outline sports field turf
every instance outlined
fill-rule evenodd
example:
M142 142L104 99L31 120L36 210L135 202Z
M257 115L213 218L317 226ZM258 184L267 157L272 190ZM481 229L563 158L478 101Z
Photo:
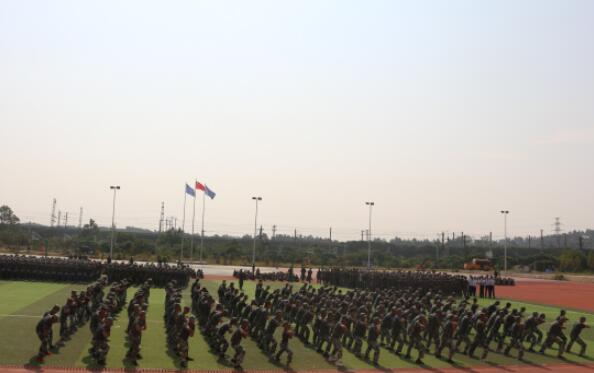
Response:
M28 282L0 281L0 333L4 342L0 352L0 365L15 365L36 364L34 360L39 344L34 329L40 315L54 304L62 305L72 290L81 290L83 285ZM142 351L143 359L139 361L139 368L155 368L174 369L178 367L176 358L168 355L163 321L165 293L163 289L152 289L147 317L148 325L142 341ZM91 337L88 324L84 324L58 352L46 358L45 366L70 367L94 367L94 362L88 355ZM231 369L217 360L217 356L211 351L198 330L190 342L190 355L195 360L189 362L188 369L201 370ZM128 367L124 357L127 350L124 331L127 323L126 311L124 309L112 328L110 350L107 360L107 367L112 368ZM295 354L292 369L298 370L334 369L332 365L314 350L304 345L297 339L293 339L290 345ZM243 366L246 370L264 370L283 369L283 365L278 365L261 352L253 340L247 338L244 343L247 353ZM491 352L483 362L458 354L454 358L456 367L466 367L482 365L495 366L510 364L523 364L516 359ZM565 363L591 364L594 360L594 329L586 329L582 337L589 345L587 355L593 358L580 358L573 354L568 354ZM381 368L417 367L413 363L382 348L380 360ZM526 352L526 364L555 364L564 362L552 356L554 351L548 350L547 356ZM513 302L514 307L525 306L528 312L536 311L545 313L549 323L559 314L559 308ZM373 367L345 350L343 362L347 369L368 369ZM424 360L428 367L447 367L453 366L428 354ZM586 315L589 324L594 322L594 315L568 311L571 326L580 315ZM216 290L220 281L204 280L203 284L216 296ZM245 282L244 290L253 298L255 287L254 282ZM189 288L184 294L184 303L190 304ZM285 285L279 282L270 284L273 289ZM58 335L58 324L54 330L54 341ZM130 288L128 300L136 289ZM546 332L548 323L540 328ZM574 346L574 351L578 351L579 346ZM486 299L485 304L492 302Z

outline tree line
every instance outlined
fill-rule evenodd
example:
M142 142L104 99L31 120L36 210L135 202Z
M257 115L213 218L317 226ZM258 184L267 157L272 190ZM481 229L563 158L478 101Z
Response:
M491 241L489 236L475 238L459 235L455 237L432 240L405 239L396 237L390 240L376 239L372 241L372 266L382 268L422 268L461 269L465 263L475 258L490 256L497 267L503 268L504 241ZM107 257L110 249L111 234L110 229L99 227L92 218L80 228L68 226L52 227L36 224L23 224L9 206L0 206L0 246L4 251L37 254L48 252L52 254L80 256ZM256 239L257 264L268 266L304 265L317 267L334 265L345 266L367 266L367 241L331 241L323 237L278 235L271 237L262 232ZM529 241L526 237L512 237L508 243L508 267L519 266L537 271L564 271L571 272L594 271L594 252L584 244L584 237L594 237L594 231L569 232L564 235L549 235ZM180 259L183 236L184 242L184 260L198 260L200 256L200 237L185 234L179 229L170 229L161 233L132 227L117 230L114 246L114 259L125 259L150 260L165 259L171 261ZM223 235L213 235L204 237L203 261L213 264L251 264L253 237L249 235L238 237Z

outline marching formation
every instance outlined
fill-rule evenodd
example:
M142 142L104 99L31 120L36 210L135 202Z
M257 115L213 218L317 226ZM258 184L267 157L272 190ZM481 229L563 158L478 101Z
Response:
M166 285L165 310L164 319L167 336L167 340L169 349L173 354L179 358L181 367L187 367L187 362L192 359L189 356L189 338L194 336L195 328L195 317L190 314L190 308L186 306L182 308L181 304L182 300L182 293L183 287L179 287L176 281L172 280Z
M0 280L30 280L43 281L91 283L99 278L103 268L101 263L93 261L77 259L68 259L49 257L38 257L19 255L0 255Z
M382 351L388 351L420 364L428 353L452 363L456 354L463 354L475 359L486 359L491 352L514 356L523 361L525 351L545 353L552 348L560 359L576 345L581 349L575 352L583 357L587 347L580 334L588 327L585 316L575 320L571 326L566 312L562 310L546 331L542 329L547 316L494 300L486 306L481 306L476 297L476 286L463 277L441 273L396 271L388 272L369 272L354 270L328 269L319 272L321 284L318 288L307 282L300 284L288 282L281 288L273 289L258 279L253 300L242 289L244 274L237 271L241 286L222 280L215 296L201 284L198 276L191 286L191 307L183 306L182 292L187 284L172 275L165 288L165 326L170 353L178 358L180 367L186 368L189 360L189 342L198 324L202 334L220 360L240 369L247 353L241 342L246 338L252 338L264 354L279 362L285 358L287 368L293 361L291 342L295 337L322 355L330 362L340 366L345 349L377 367ZM109 339L112 322L127 303L128 314L127 336L129 347L126 357L133 365L138 365L142 335L146 328L146 315L152 282L149 278L141 285L130 302L126 303L126 292L132 281L125 279L113 282L105 298L103 291L109 281L104 277L80 293L73 292L63 307L55 306L44 314L36 329L41 342L38 357L40 363L53 347L52 324L60 321L60 345L89 319L93 336L90 354L99 365L104 365L109 351ZM492 297L491 282L485 282L483 297ZM355 288L347 290L337 287L348 284ZM226 357L230 346L233 351L232 356ZM305 272L304 279L312 278Z
M126 330L129 347L126 357L133 365L137 365L138 359L142 359L140 352L142 334L146 329L146 314L148 307L150 293L150 289L152 285L152 279L149 278L136 292L128 305L127 311L128 315L128 325Z
M106 281L102 280L91 285L79 293L72 291L70 296L62 307L55 305L48 311L44 313L41 319L36 326L36 333L41 343L36 360L40 363L44 361L45 356L51 355L51 351L56 351L59 347L63 347L70 338L77 330L81 326L90 319L92 314L96 311L103 298L103 290ZM53 343L53 324L59 322L59 333L60 338L56 346Z
M100 365L105 365L107 355L109 351L109 339L113 322L126 303L127 294L127 290L130 285L128 281L124 279L120 282L111 283L111 287L105 299L101 299L97 309L92 315L90 323L90 327L92 335L92 343L89 352L96 362Z
M431 289L448 295L463 296L468 289L468 281L465 275L452 275L441 272L417 271L407 271L403 270L393 271L372 271L357 269L340 268L336 267L332 268L320 269L317 274L320 284L357 289L392 289L396 290L414 288L425 292Z
M255 298L249 303L247 295L233 285L223 281L218 290L218 302L197 282L192 286L193 310L199 317L203 332L215 350L224 358L229 344L224 337L229 332L241 333L244 337L251 336L265 353L278 360L283 352L287 352L287 365L293 360L288 340L295 335L304 343L312 346L330 361L340 365L344 348L361 358L378 366L381 347L421 364L426 353L430 353L451 363L456 352L475 358L486 359L490 351L511 355L515 350L517 358L523 360L525 350L544 353L557 343L557 355L561 357L577 343L581 348L579 356L585 355L586 345L580 336L583 329L587 328L584 317L577 320L571 328L568 339L564 330L568 322L565 311L561 313L544 334L540 327L545 321L545 315L536 313L528 315L525 308L515 309L510 302L502 305L498 300L486 307L480 307L477 298L456 296L467 293L467 282L458 276L399 271L396 277L384 272L382 278L391 280L396 286L389 288L382 287L377 290L352 290L344 292L336 287L326 285L316 288L304 283L296 292L290 282L281 289L272 290L260 280L256 287ZM239 344L242 338L236 338L231 344L239 345L232 361L237 367L237 356L243 358L245 352ZM401 285L414 279L421 282L418 286L405 287ZM323 281L329 282L341 278L335 274L331 277L322 275ZM491 290L485 290L484 297L488 296ZM277 339L280 328L281 338Z
M106 275L109 283L125 280L130 284L141 285L150 278L155 286L163 287L174 278L180 286L185 287L193 276L203 277L202 270L193 271L189 266L181 264L172 265L162 262L158 264L148 263L143 264L129 263L117 263L109 260L105 262L86 259L26 256L22 255L0 255L0 280L27 280L81 283L91 283L98 280L102 275Z

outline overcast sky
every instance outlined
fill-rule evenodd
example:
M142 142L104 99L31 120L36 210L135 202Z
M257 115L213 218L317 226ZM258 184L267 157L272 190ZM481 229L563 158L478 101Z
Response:
M503 220L498 210L508 209L511 235L551 233L555 216L560 216L566 230L594 227L594 1L488 1L218 1L19 1L0 1L0 204L9 204L23 220L49 224L52 197L58 200L58 209L69 212L69 221L77 225L79 207L83 205L85 221L92 216L102 225L110 225L112 204L109 185L119 184L116 224L157 229L161 201L165 202L166 215L182 219L184 183L199 179L218 194L206 207L206 230L211 233L252 234L254 214L253 195L262 196L259 219L266 232L276 223L281 233L326 234L330 225L339 239L356 239L367 225L368 213L364 201L374 201L373 226L374 236L436 238L440 231L503 235ZM190 230L192 202L188 200L186 231ZM198 198L197 223L202 208Z

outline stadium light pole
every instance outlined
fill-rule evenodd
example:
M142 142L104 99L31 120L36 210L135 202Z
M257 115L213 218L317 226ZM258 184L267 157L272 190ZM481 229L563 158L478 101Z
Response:
M372 212L372 207L374 206L374 202L365 202L365 204L369 206L369 218L368 237L368 257L367 266L368 270L371 269L371 232Z
M507 215L509 214L509 210L501 210L500 213L503 214L504 218L504 273L508 274L507 273L507 250L508 246L507 229Z
M257 227L258 207L258 202L262 200L262 197L257 196L259 197L252 197L252 200L256 201L255 202L255 211L254 232L253 244L252 259L252 267L254 270L255 266L255 253L256 247Z
M110 254L110 258L113 259L113 248L114 244L115 226L115 211L116 195L116 191L120 189L120 188L119 184L115 186L110 186L110 189L113 190L113 198L112 219L112 230L111 235Z

